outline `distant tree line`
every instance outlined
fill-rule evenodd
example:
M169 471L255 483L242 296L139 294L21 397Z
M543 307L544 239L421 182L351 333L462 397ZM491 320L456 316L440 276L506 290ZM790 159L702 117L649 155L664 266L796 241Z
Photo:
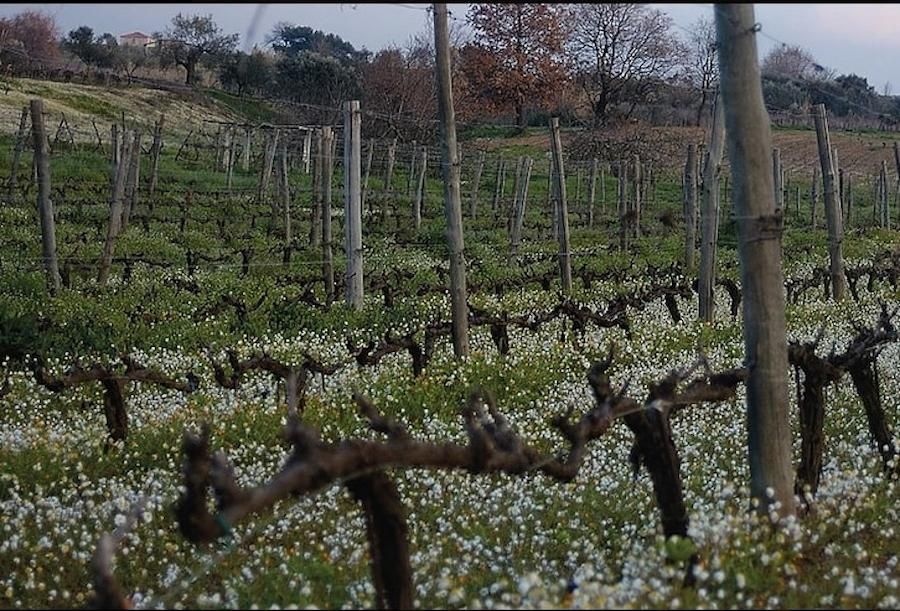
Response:
M470 5L462 28L456 21L452 32L454 87L458 117L466 123L507 123L521 127L531 124L544 125L549 114L560 116L564 124L596 127L637 120L666 124L701 124L709 114L718 76L714 30L711 19L700 19L683 34L665 13L648 4L544 4L482 3ZM23 73L35 62L75 60L92 69L111 71L130 80L147 69L179 71L186 85L213 84L237 96L258 96L298 104L319 120L333 120L342 100L361 99L367 112L378 118L379 134L426 138L433 132L436 113L433 70L433 38L429 23L402 46L392 45L375 52L357 48L340 37L301 24L277 23L262 45L245 52L238 49L239 35L223 33L210 15L177 15L166 30L152 33L153 42L146 47L122 46L111 33L96 34L89 26L82 26L61 37L51 16L28 10L11 18L0 19L0 63L8 74ZM824 103L835 116L864 118L884 124L900 121L900 103L887 84L881 94L856 74L838 75L820 64L803 48L784 46L773 49L762 61L764 98L771 113L802 116L815 104Z

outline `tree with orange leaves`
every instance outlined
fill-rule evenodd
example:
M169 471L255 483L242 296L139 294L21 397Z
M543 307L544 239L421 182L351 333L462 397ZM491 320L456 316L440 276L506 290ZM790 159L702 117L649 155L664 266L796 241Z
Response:
M565 31L561 22L562 10L557 4L517 4L479 3L470 8L467 19L474 31L474 42L463 55L466 65L464 72L470 86L477 92L481 101L497 108L514 108L519 126L525 126L527 106L544 104L563 84L567 77L564 60Z

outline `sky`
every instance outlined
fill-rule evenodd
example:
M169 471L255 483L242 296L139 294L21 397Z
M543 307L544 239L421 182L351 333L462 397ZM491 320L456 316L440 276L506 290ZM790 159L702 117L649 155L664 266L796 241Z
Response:
M89 25L98 33L109 32L117 35L136 30L148 33L163 29L178 12L211 14L226 33L240 33L242 45L262 44L276 22L286 21L337 34L357 47L375 51L391 44L403 45L409 37L424 30L428 4L361 4L343 3L321 4L304 3L282 4L221 3L217 4L76 4L45 3L41 4L0 4L0 16L10 16L28 8L53 14L63 33L82 25ZM798 45L810 51L820 64L836 70L838 74L853 73L865 77L880 93L888 81L894 93L900 93L900 62L891 59L900 57L900 38L897 26L900 21L900 4L766 4L755 4L756 17L762 28L758 41L760 57L778 44L766 36L788 44ZM653 5L670 15L677 25L687 29L701 16L712 16L712 4L660 4ZM463 19L468 5L450 3L451 14ZM247 34L256 15L257 25L249 40ZM683 29L677 29L680 34L687 36Z

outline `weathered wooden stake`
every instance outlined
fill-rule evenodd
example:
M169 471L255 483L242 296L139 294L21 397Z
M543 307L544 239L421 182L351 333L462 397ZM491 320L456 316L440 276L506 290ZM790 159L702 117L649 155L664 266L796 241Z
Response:
M361 118L359 101L352 101L344 103L344 185L345 247L347 261L346 284L346 302L356 310L363 308L364 294L362 226L360 176Z
M417 231L421 228L422 208L425 196L426 176L427 154L427 146L422 146L420 152L419 175L417 181L417 187L413 210L414 218L414 226ZM414 158L411 162L411 170L415 165Z
M776 147L773 147L772 152L772 162L774 183L775 195L775 207L776 211L783 211L784 206L783 181L783 175L781 162L780 149Z
M331 211L332 197L332 181L333 171L332 142L334 138L332 128L326 125L322 130L322 146L321 151L324 156L322 178L322 237L323 259L323 272L325 288L326 302L329 306L334 301L335 295L332 238L332 215Z
M389 193L393 192L393 175L395 160L397 141L396 137L388 144L385 180L385 191Z
M570 258L569 226L567 212L565 176L559 127L559 120L556 116L550 119L552 153L556 176L555 191L557 201L558 221L559 260L561 284L563 293L567 295L571 294L572 288L572 276Z
M523 164L522 176L520 182L520 186L515 195L515 206L511 236L511 251L513 256L517 255L517 250L521 240L528 189L533 165L533 160L529 157L525 157Z
M158 182L158 176L161 151L163 146L162 133L164 125L165 115L160 115L159 119L155 122L152 147L151 152L151 173L148 190L152 205L152 199L155 194Z
M13 198L15 189L17 185L18 169L21 156L27 141L27 122L29 114L29 109L26 105L22 110L20 117L20 121L16 137L8 184L7 195L9 199Z
M366 209L366 203L368 192L368 188L372 165L373 160L375 143L374 139L369 139L368 143L367 152L366 168L362 185L361 202L361 209Z
M109 276L114 246L121 229L122 210L129 165L133 147L133 143L128 141L127 135L123 130L122 135L122 150L115 176L114 184L111 195L109 220L106 237L101 255L97 282L101 285L105 285Z
M703 183L701 217L701 252L698 284L699 294L699 319L706 322L714 322L715 298L714 290L716 275L716 257L719 216L719 171L724 150L725 137L723 108L718 92L713 102L713 117L703 172Z
M695 233L697 210L697 177L695 173L697 167L696 154L696 148L694 144L689 144L684 173L684 202L685 232L684 269L686 274L691 274L693 270L696 237Z
M835 185L835 171L831 156L832 149L830 141L824 104L817 104L814 118L823 179L826 220L829 238L830 271L832 294L835 301L840 301L845 298L847 290L842 253L843 227L840 201L837 196Z
M477 202L479 191L480 183L484 166L485 156L485 151L480 151L476 165L475 173L472 185L472 192L470 202L470 215L473 220L477 217Z
M589 228L593 228L594 220L594 212L596 196L596 192L598 173L598 166L599 164L597 158L592 159L591 171L589 181L588 204L588 224Z
M38 196L37 203L40 218L42 238L42 255L51 295L56 295L60 288L61 279L58 267L56 248L54 212L52 202L50 198L51 186L51 181L47 138L45 130L43 112L43 100L34 98L30 103L30 112L32 120L32 133L34 153L34 163L38 176Z
M323 138L321 129L315 129L316 145L316 153L313 166L312 195L310 218L310 228L309 243L311 247L316 248L320 246L322 233L322 202L324 165Z
M140 160L141 150L140 146L141 136L140 130L134 129L132 136L132 151L130 161L129 161L122 215L120 232L124 232L128 226L132 210L136 210L138 201L140 173Z
M773 176L770 170L771 150L770 122L763 101L753 5L746 4L716 4L715 10L721 93L724 109L730 166L734 177L734 213L737 223L743 297L745 361L750 372L746 384L749 443L750 493L758 502L757 510L765 516L771 510L780 516L794 515L795 511L787 378L788 368L783 274L781 264L781 216L775 214Z
M436 76L442 145L442 166L444 185L448 248L450 261L450 285L452 332L454 353L458 358L469 354L468 315L463 230L460 193L460 176L450 66L450 51L447 7L445 3L435 3L433 8L436 57Z

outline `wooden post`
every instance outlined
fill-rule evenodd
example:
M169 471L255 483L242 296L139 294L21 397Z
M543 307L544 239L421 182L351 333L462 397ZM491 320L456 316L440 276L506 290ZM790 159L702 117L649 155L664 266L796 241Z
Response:
M21 155L27 140L27 123L29 112L28 106L24 106L20 116L20 123L17 131L11 167L7 193L9 199L13 199L15 189L17 185L18 169Z
M619 232L620 240L620 249L624 251L628 250L630 243L630 217L627 199L628 180L627 179L627 165L624 161L619 160L617 169L618 189L617 193L618 199Z
M285 250L285 262L289 262L290 258L293 238L292 237L291 200L289 178L288 155L288 148L287 139L285 138L282 143L280 171L282 186L281 190L285 238L284 246Z
M701 212L701 252L698 284L699 294L699 319L706 322L714 322L715 298L716 258L719 212L719 171L723 154L725 137L724 128L724 115L720 97L718 92L713 102L712 122L707 153L703 170L703 198Z
M162 132L164 125L165 115L160 115L154 127L154 133L151 154L151 174L149 184L149 197L153 199L158 182L158 175L161 151L163 145L162 136Z
M395 137L388 146L387 153L387 158L385 180L385 191L389 193L393 192L393 174L397 142Z
M274 163L275 153L277 149L279 137L278 129L273 132L267 134L266 139L263 162L261 167L258 186L257 201L262 204L267 194L270 178Z
M890 224L888 184L886 165L886 161L882 160L879 176L879 200L880 226L889 230Z
M775 213L769 122L762 96L753 5L745 4L716 4L715 9L721 92L724 109L730 166L734 179L734 212L737 223L743 297L745 360L750 374L746 382L751 496L759 501L758 511L764 515L773 510L782 517L795 514L787 376L788 367L783 274L781 264L781 216Z
M117 168L111 196L109 221L107 229L107 234L101 256L97 282L104 286L108 280L115 242L121 228L122 210L128 170L133 148L133 143L128 141L127 135L123 130L122 135L122 152Z
M304 152L303 156L304 170L305 175L310 173L310 167L312 143L312 130L308 129L305 131L304 142Z
M593 228L594 222L594 212L596 196L596 191L598 175L598 168L599 164L597 158L593 158L592 161L589 183L588 200L588 224L589 228Z
M425 197L426 175L427 153L427 146L422 146L420 153L419 175L416 182L417 186L416 194L414 202L414 226L417 231L420 229L422 217L422 205ZM411 160L411 169L415 167L415 160Z
M572 288L572 278L570 258L569 229L567 210L565 176L559 127L559 120L556 116L550 119L551 141L556 179L555 183L556 187L555 192L557 197L558 221L559 260L561 284L563 293L567 295L571 294Z
M811 225L812 229L817 229L818 189L818 167L814 166L812 179L810 196L811 202Z
M416 157L418 150L416 139L411 142L410 154L409 169L407 175L406 195L408 196L412 194L414 175L415 175ZM416 185L419 183L416 180Z
M696 154L696 148L694 144L689 144L684 176L684 203L685 225L685 246L684 269L686 276L693 272L696 237L695 233L697 210L697 179L695 172L697 167Z
M132 136L132 152L128 167L122 215L120 232L124 232L128 226L132 210L136 209L138 198L140 174L140 160L141 150L140 146L141 136L140 130L134 129Z
M835 301L840 301L844 299L847 291L842 252L843 230L841 210L841 203L836 194L835 175L834 165L831 156L832 149L830 141L824 104L817 104L814 118L823 179L826 220L829 237L830 270L832 294Z
M310 218L310 230L309 243L311 247L316 248L320 246L321 241L322 229L321 224L322 220L322 204L324 161L322 129L315 129L316 143L316 154L313 166L312 194Z
M523 164L522 176L520 182L520 186L515 195L515 207L512 226L511 237L511 251L513 256L517 254L517 250L521 240L528 189L533 165L533 160L529 157L525 157Z
M484 166L485 156L485 151L480 151L476 165L475 174L473 181L471 198L470 201L470 215L473 220L477 217L477 202L481 178Z
M466 286L466 269L464 255L464 242L460 194L460 176L450 66L450 52L447 7L445 3L435 3L433 8L436 58L436 67L437 92L442 144L442 166L444 185L448 248L450 261L450 287L452 330L454 353L458 358L469 354L467 293Z
M30 112L32 120L32 133L34 152L34 163L38 176L38 198L37 203L40 218L42 237L42 255L51 295L56 295L60 288L61 279L58 267L56 248L54 215L52 202L50 198L51 186L49 159L43 113L43 100L34 98L30 103Z
M235 143L236 139L234 133L234 127L229 127L227 142L228 142L226 153L226 189L230 195L233 182L233 172L235 157ZM285 137L285 143L287 140Z
M846 218L847 226L850 225L852 218L853 200L852 177L852 173L848 172L846 176Z
M344 186L345 246L347 262L346 291L346 302L356 310L363 308L364 294L362 229L360 175L361 117L358 100L344 103ZM370 161L373 148L372 144L369 155Z
M775 207L776 211L783 211L784 206L783 195L783 177L781 164L780 149L776 147L773 147L772 152L772 161L775 196Z
M252 129L249 125L245 126L244 141L242 152L241 168L243 172L249 172L252 134Z
M495 191L492 206L492 212L496 215L501 197L502 187L505 177L505 160L501 156L498 160L497 171L495 183Z
M512 234L512 229L515 213L515 209L517 205L517 200L524 164L524 157L517 157L516 165L516 169L513 186L512 201L510 206L506 207L505 206L507 225L508 236Z
M322 129L322 146L321 151L324 156L322 178L322 237L323 259L323 272L325 288L326 302L329 306L334 301L335 295L332 241L332 219L331 208L332 198L333 150L332 146L333 132L331 127L325 125Z
M361 210L366 209L366 203L368 192L368 185L372 166L375 143L374 139L370 139L368 140L366 168L362 185L361 202Z
M600 186L601 208L601 213L605 215L606 211L606 195L605 182L606 164L603 164L600 169Z
M638 239L641 235L640 224L642 200L641 198L642 192L641 186L642 184L642 167L639 155L635 154L633 158L634 167L633 178L632 213L632 222L633 236Z

